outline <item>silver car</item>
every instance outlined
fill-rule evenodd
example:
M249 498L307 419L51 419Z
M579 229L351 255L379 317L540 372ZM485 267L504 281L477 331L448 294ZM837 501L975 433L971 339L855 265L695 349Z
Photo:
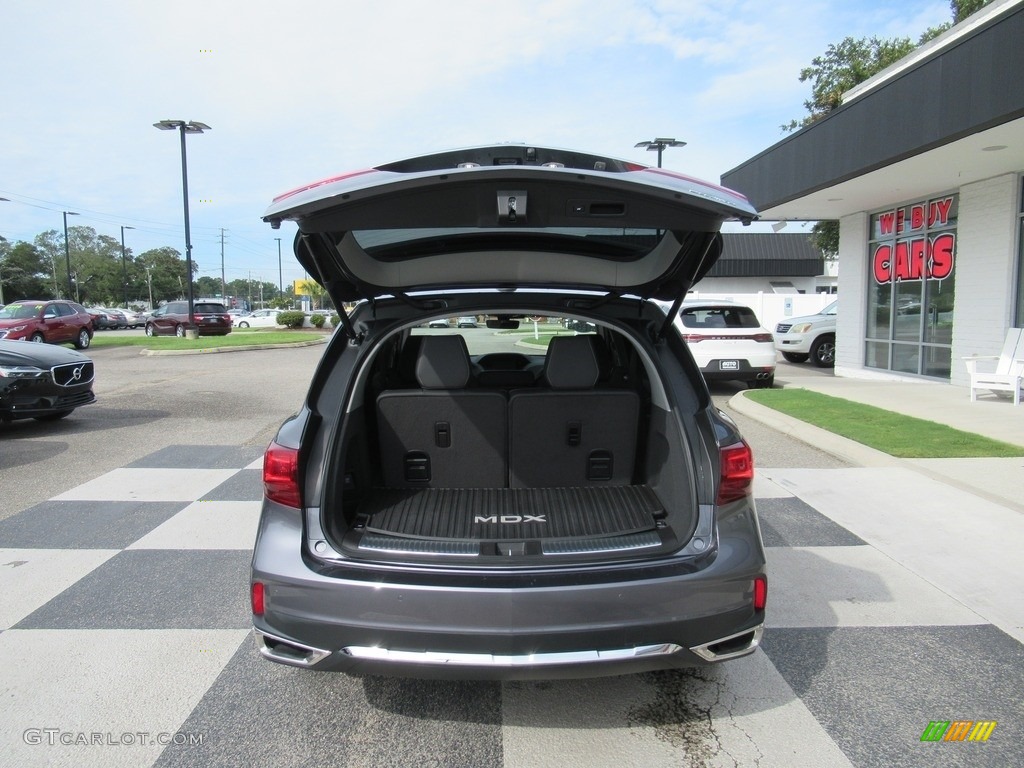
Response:
M504 144L421 156L346 175L278 196L263 217L273 226L296 222L295 257L328 290L336 306L357 301L329 343L301 410L284 424L266 452L263 473L265 495L251 571L252 614L260 651L269 660L307 669L426 677L524 679L606 675L711 663L750 654L761 639L767 596L765 556L751 492L754 460L735 426L714 407L700 373L674 321L686 292L721 254L720 224L727 219L752 220L757 215L742 195L671 172L583 152ZM490 333L427 327L440 317L484 317Z

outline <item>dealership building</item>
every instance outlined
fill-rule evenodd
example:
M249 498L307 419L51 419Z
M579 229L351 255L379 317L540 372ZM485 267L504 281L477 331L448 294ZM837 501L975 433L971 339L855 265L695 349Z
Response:
M1024 327L1024 39L1024 0L998 0L848 93L839 108L723 175L722 183L747 195L765 219L783 222L833 219L840 221L836 374L853 377L929 379L966 387L968 379L962 357L999 354L1009 327Z

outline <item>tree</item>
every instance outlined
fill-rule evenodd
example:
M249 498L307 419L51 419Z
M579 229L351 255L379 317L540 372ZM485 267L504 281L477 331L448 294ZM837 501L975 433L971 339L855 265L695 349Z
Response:
M953 22L926 30L915 45L908 37L885 39L876 37L856 39L847 37L837 44L831 44L823 55L814 58L810 66L800 70L800 82L811 81L813 97L803 103L808 113L805 117L780 127L785 132L793 131L811 124L841 106L843 94L904 57L920 45L936 37L988 4L992 0L950 0ZM819 221L812 229L811 238L814 245L822 251L826 258L836 258L839 247L839 225L837 221Z
M20 299L47 298L51 296L52 286L49 281L49 271L43 255L34 245L21 241L11 244L3 240L0 244L0 278L3 288L3 301L8 303Z
M149 250L139 255L136 261L144 271L148 285L151 285L154 305L164 301L180 298L186 295L187 287L185 280L186 265L179 251L167 246Z
M794 120L782 127L785 132L809 125L842 105L842 96L847 91L908 54L916 47L908 38L881 39L876 37L856 39L847 37L837 44L831 44L823 55L814 58L810 66L801 70L799 78L800 82L812 81L812 98L803 102L808 114L800 121Z
M219 278L207 276L201 276L196 281L196 295L204 297L220 297L222 293L222 286Z

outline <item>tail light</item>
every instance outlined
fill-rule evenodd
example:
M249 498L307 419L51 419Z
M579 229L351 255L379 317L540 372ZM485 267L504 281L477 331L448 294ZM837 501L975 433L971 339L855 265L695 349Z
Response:
M753 609L756 611L762 611L766 608L767 590L767 578L763 575L755 577L753 584Z
M720 481L716 503L720 505L741 499L750 494L754 473L753 457L750 447L742 441L720 449Z
M301 508L301 495L298 480L298 450L282 446L273 441L264 455L263 480L265 495L267 499L289 507Z
M251 588L251 606L253 615L258 616L263 616L265 611L265 588L263 583L259 582L253 582Z
M706 336L699 334L685 334L683 338L687 344L694 344L704 340Z
M770 333L759 333L752 336L752 338L755 342L764 343L774 343L773 335Z

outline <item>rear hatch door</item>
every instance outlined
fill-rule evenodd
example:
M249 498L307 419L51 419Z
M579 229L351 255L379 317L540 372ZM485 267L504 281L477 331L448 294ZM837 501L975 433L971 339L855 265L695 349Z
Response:
M288 220L298 224L294 253L306 270L326 288L336 304L381 296L440 290L536 288L587 290L671 300L681 296L708 271L721 252L720 226L725 220L753 221L757 213L741 194L673 172L586 153L532 146L507 144L450 151L391 163L326 179L278 196L263 217L275 228Z

